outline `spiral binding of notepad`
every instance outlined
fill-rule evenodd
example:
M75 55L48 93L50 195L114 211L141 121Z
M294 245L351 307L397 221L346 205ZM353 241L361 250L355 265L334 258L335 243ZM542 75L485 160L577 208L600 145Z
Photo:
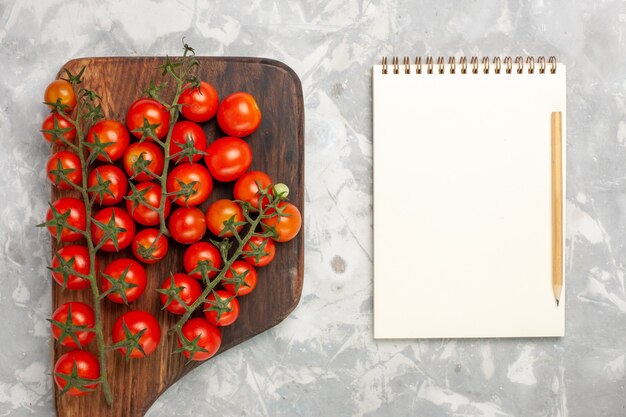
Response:
M442 56L437 57L435 62L432 56L425 57L424 63L421 56L416 57L414 63L412 64L409 56L403 56L403 64L400 64L398 56L393 56L390 65L386 56L382 56L382 73L387 75L390 71L390 66L392 74L399 74L402 66L404 74L423 74L421 73L431 74L435 73L440 74L448 73L453 74L459 73L464 74L470 73L475 74L481 73L488 74L492 72L496 74L504 73L509 74L514 73L521 74L525 72L533 75L536 71L541 74L548 72L554 74L557 69L557 62L556 57L552 56L548 57L540 56L536 59L530 55L525 61L522 56L518 56L513 59L511 56L490 58L485 56L481 58L474 56L468 57L463 56L459 58L457 67L457 59L453 56L449 57L446 66L446 59Z

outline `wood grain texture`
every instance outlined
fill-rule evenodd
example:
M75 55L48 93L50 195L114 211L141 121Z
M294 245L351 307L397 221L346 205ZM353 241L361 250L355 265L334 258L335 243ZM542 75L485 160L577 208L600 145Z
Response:
M552 176L551 180L552 192L552 284L556 305L558 306L562 290L563 282L563 194L562 147L562 112L552 112L551 117L551 162Z
M286 183L290 188L290 198L303 212L304 182L304 115L301 84L296 74L288 66L276 61L257 58L222 58L200 57L199 77L215 86L221 98L236 91L245 91L254 95L263 113L262 126L247 139L253 150L252 168L267 172L274 181ZM143 416L152 403L172 384L201 363L186 364L183 355L171 355L177 347L175 337L166 333L178 317L162 311L155 289L170 272L183 272L182 261L185 246L176 244L171 238L168 256L158 264L146 266L148 282L145 294L129 306L113 304L107 300L103 301L104 332L106 341L110 345L112 324L122 314L130 309L147 310L160 319L163 334L159 348L148 358L127 361L121 354L111 351L107 354L108 377L112 387L114 402L111 407L107 406L100 392L81 397L60 396L55 392L56 409L58 417L132 417ZM303 230L298 237L289 242L277 245L276 260L268 266L259 269L259 284L252 294L240 298L241 308L240 317L234 325L223 329L222 352L274 326L287 317L299 302L303 280ZM61 70L68 69L75 73L86 65L84 86L99 93L102 97L103 108L106 117L124 121L127 109L134 100L141 96L151 80L161 81L160 73L156 68L165 59L152 57L128 58L86 58L69 61ZM59 285L53 285L53 306L76 300L92 304L90 292L63 290ZM205 211L211 202L221 198L232 198L232 184L216 183L210 198L200 207ZM133 257L129 249L114 255L102 253L98 255L101 271L113 258ZM224 135L218 131L217 123L213 120L202 125L209 142ZM57 347L52 345L53 362L68 349ZM52 189L52 200L73 194ZM95 350L95 340L89 347ZM53 242L52 251L59 247Z

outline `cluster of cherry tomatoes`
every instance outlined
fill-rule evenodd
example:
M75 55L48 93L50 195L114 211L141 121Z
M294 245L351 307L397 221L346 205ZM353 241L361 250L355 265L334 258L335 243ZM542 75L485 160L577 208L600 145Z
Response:
M140 98L130 106L124 124L116 120L100 120L91 127L85 137L85 145L98 160L84 182L80 155L57 136L61 133L67 143L75 143L77 131L69 118L78 103L71 83L57 79L46 89L45 102L57 104L41 126L44 137L60 149L50 157L47 166L48 179L59 189L69 190L86 186L92 204L90 233L95 248L107 252L118 252L130 247L135 258L118 258L102 269L96 264L100 292L111 302L128 304L138 299L146 289L147 277L143 264L157 263L167 255L169 242L159 227L161 222L160 209L166 219L170 237L180 244L189 245L184 253L183 272L171 274L162 281L159 297L165 308L172 314L185 314L186 308L180 302L190 306L201 296L203 278L199 270L200 262L207 261L212 267L208 277L214 277L225 261L215 244L202 240L207 230L216 237L233 237L233 232L224 229L227 222L235 222L237 231L242 229L246 221L240 202L248 202L252 211L267 203L260 198L260 189L272 190L273 182L266 173L249 170L252 162L252 151L244 138L256 130L261 122L261 112L253 96L240 92L229 95L220 102L215 88L204 81L196 88L186 87L179 97L180 111L186 120L177 121L172 128L169 150L172 167L166 178L166 194L162 189L160 180L168 160L164 153L166 137L170 128L170 111L160 102L152 98ZM221 289L212 292L204 302L204 317L192 317L182 327L182 335L202 349L182 352L189 360L206 360L216 353L221 343L220 327L232 324L240 314L237 297L252 293L257 283L257 268L269 264L275 256L275 243L293 239L301 228L301 216L297 206L281 200L275 208L281 215L262 219L265 226L275 231L273 238L254 236L244 246L241 258L234 261L224 277ZM54 281L70 290L83 290L92 286L87 277L91 269L88 247L78 241L84 238L88 214L83 199L63 196L53 202L47 214L48 228L52 236L67 244L53 256L51 269ZM84 349L94 338L95 314L90 305L73 300L58 307L51 320L52 333L62 346L73 349L60 357L54 368L55 380L62 390L73 375L88 380L94 380L94 384L69 389L69 395L82 395L95 386L99 373L98 359ZM120 353L131 358L147 356L154 352L160 342L161 332L158 320L147 311L130 310L118 318L111 330L112 340ZM198 206L209 199L214 181L235 182L233 200L223 199L213 202L204 213ZM216 116L220 128L227 136L209 142L200 124ZM243 285L233 285L235 275L243 280ZM64 217L63 227L50 221ZM257 256L248 255L257 249Z

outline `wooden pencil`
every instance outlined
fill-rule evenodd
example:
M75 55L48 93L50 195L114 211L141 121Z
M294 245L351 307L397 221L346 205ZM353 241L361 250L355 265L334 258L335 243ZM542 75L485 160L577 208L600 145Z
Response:
M562 168L562 112L551 112L551 143L552 193L552 257L553 261L552 268L552 287L557 307L558 307L563 285L563 211L562 191L563 187Z

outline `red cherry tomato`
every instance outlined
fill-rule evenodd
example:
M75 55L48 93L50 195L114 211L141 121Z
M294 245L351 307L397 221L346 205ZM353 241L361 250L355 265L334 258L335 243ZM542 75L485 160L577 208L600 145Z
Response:
M136 335L145 329L145 331L138 341L143 352L137 347L133 347L129 355L127 353L127 347L121 347L116 350L121 354L131 358L140 358L149 355L154 352L160 343L161 335L161 329L159 323L155 317L148 312L139 310L131 310L119 317L113 325L112 334L113 343L117 343L127 339L125 326L131 335Z
M266 189L272 185L272 181L266 173L259 171L251 171L242 175L237 181L234 186L234 198L237 200L244 201L250 203L253 208L258 209L259 207L259 185L264 189ZM271 188L270 190L269 190L272 195Z
M75 369L78 377L91 380L94 380L94 383L85 384L83 389L76 387L72 387L66 393L71 396L81 396L87 394L97 387L99 382L95 381L100 378L100 366L97 357L89 352L81 350L72 350L60 356L55 365L53 371L55 383L60 390L64 389L68 383L67 379L61 376L65 375L69 377Z
M191 244L200 240L204 235L206 231L206 223L204 215L202 211L195 207L181 207L175 210L174 210L169 219L168 228L173 239L179 243L184 244Z
M63 179L61 172L65 175L70 182L81 187L82 183L82 167L80 159L75 153L68 151L60 151L53 154L49 159L47 165L47 171L48 179L60 189L68 190L73 188L67 181Z
M132 251L136 258L140 261L147 264L153 264L164 258L167 253L169 245L168 240L164 235L160 235L159 230L152 228L148 228L141 231L135 235L132 245Z
M196 162L200 160L203 155L199 153L191 155L184 152L187 152L187 150L183 152L183 146L191 141L195 150L203 152L205 151L207 144L206 135L200 125L190 121L179 121L173 126L170 148L170 154L175 163L186 162Z
M184 253L183 264L186 272L193 278L198 279L202 279L202 276L200 272L191 272L197 268L200 261L208 261L208 265L220 270L222 263L221 256L219 250L212 244L208 242L197 242L188 247ZM210 278L216 275L218 271L211 271L207 274Z
M109 143L103 150L109 158L102 154L97 155L97 159L104 162L110 161L117 161L123 156L130 142L130 137L127 130L123 124L116 120L106 119L108 120L102 120L93 125L89 131L86 140L90 143L96 143L96 136L100 143Z
M146 203L141 203L127 198L126 204L126 208L136 222L145 226L154 226L159 224L160 220L158 212L151 209L147 206L157 208L161 205L162 189L159 184L151 182L141 182L135 186L138 193L142 193ZM171 204L170 199L166 197L166 201L164 207L164 215L166 218L169 214L171 209ZM131 190L128 195L130 198L136 192Z
M159 146L152 142L145 141L140 143L135 143L129 146L124 154L124 160L123 158L124 167L128 175L133 179L137 181L150 181L156 176L160 176L164 167L164 157L163 152ZM144 168L150 172L142 171L140 165L146 165Z
M63 197L52 203L52 208L49 209L46 216L46 221L49 221L53 219L53 210L61 214L63 214L68 211L70 212L69 216L66 220L67 224L72 227L84 232L86 228L86 211L84 203L80 199L69 197ZM63 227L61 231L60 241L65 242L72 242L80 239L84 236L82 234L67 227ZM57 230L56 226L48 226L48 230L53 237L57 238Z
M252 292L256 286L258 277L256 269L251 265L246 262L240 260L236 260L232 264L229 270L224 274L223 288L230 293L237 296L243 296Z
M284 201L277 204L281 212L280 219L278 215L261 220L262 223L269 227L274 227L277 233L277 237L272 238L276 241L283 242L291 240L297 235L300 230L302 221L300 212L296 206L290 203ZM266 211L267 216L275 213L275 209L271 208Z
M166 108L157 101L151 98L141 98L134 102L130 107L127 113L126 122L129 131L137 138L142 138L143 132L135 130L144 128L144 119L151 125L158 125L154 129L155 136L159 139L163 139L168 133L170 121L170 115ZM149 141L153 138L146 137Z
M58 79L50 83L46 89L44 96L44 102L49 103L56 103L58 99L64 106L68 107L63 109L66 113L70 113L75 107L77 103L75 93L72 84L65 80ZM49 107L54 108L53 106L49 105Z
M204 349L204 351L196 351L192 353L188 350L183 350L183 355L188 359L196 361L203 361L208 359L215 355L221 346L221 332L219 328L210 324L207 320L201 317L196 317L187 321L181 328L182 334L188 342L195 342L199 348ZM179 337L178 343L179 347L183 346Z
M76 290L85 289L90 287L90 282L83 278L69 272L65 272L59 269L61 265L59 257L66 263L71 264L67 266L76 273L86 275L90 275L90 257L87 247L78 245L71 245L60 248L52 259L51 266L53 279L62 287L67 279L66 288L72 290ZM95 259L95 270L97 275L99 269L97 256Z
M217 181L224 182L229 182L234 181L243 175L249 168L252 162L252 152L250 146L244 140L234 137L223 137L211 143L206 150L205 162L211 174Z
M245 221L242 208L239 204L231 200L225 199L220 199L211 204L207 210L206 217L207 226L213 235L220 237L233 237L233 231L227 231L220 235L224 229L224 223L234 216L234 222L241 222ZM243 224L235 228L238 232L243 228Z
M53 134L44 132L46 131L54 129L54 123L56 119L58 129L71 129L62 134L62 136L66 141L71 142L75 141L76 134L76 130L74 126L60 113L55 112L48 115L44 120L41 127L42 133L44 138L47 142L51 142L54 138ZM56 139L54 143L56 145L60 145L64 143L61 139Z
M67 329L63 338L59 343L63 346L71 348L84 348L92 341L95 336L94 332L86 330L79 330L75 327L88 329L92 329L95 323L95 315L93 309L88 305L81 302L76 301L65 303L58 307L52 315L51 328L54 339L58 341L63 332L62 328L64 325L70 327L74 326L75 330Z
M262 267L267 265L274 259L276 250L275 244L273 240L269 238L264 238L257 236L252 236L243 248L244 254L243 259L248 263L257 267ZM250 254L256 249L263 251L266 254L262 256L257 256Z
M210 293L204 305L204 313L207 320L212 324L218 326L227 326L235 322L239 314L239 302L235 296L224 290L218 290Z
M185 307L179 303L177 299L172 295L175 291L186 306L192 305L200 296L202 293L202 288L196 279L194 279L185 274L177 273L165 278L160 287L159 294L161 304L170 312L174 314L181 315L185 313L186 311ZM170 291L172 292L171 296L167 297Z
M191 88L190 84L186 85L177 102L182 105L181 112L186 119L199 123L212 119L217 111L219 98L217 92L213 86L206 82L202 81L199 88Z
M254 132L259 127L262 117L261 112L253 96L247 93L242 92L238 92L228 96L220 103L217 114L217 120L220 127L228 136L242 137L247 136Z
M196 206L207 200L213 188L213 184L212 179L207 169L202 165L194 163L184 163L177 166L169 173L166 184L168 193L174 197L174 203L184 206ZM175 195L182 190L186 194Z
M126 304L134 301L140 297L145 290L147 282L147 277L146 272L142 265L138 262L128 258L122 258L114 260L104 270L100 280L102 293L105 293L115 286L116 290L105 295L110 301L121 304Z
M107 225L115 217L114 223L116 227L126 229L117 234L117 250L112 239L109 236L101 248L102 250L108 252L117 252L126 248L131 245L135 232L135 224L129 214L123 209L116 207L108 207L97 212L93 217L94 220ZM94 242L97 246L104 237L104 231L94 222L91 223L91 234Z
M128 185L127 177L121 169L114 165L110 164L105 164L97 167L91 171L88 177L88 188L99 187L108 182L108 185L101 191L94 191L90 192L90 196L97 203L101 205L108 206L118 204L123 198L127 191Z

